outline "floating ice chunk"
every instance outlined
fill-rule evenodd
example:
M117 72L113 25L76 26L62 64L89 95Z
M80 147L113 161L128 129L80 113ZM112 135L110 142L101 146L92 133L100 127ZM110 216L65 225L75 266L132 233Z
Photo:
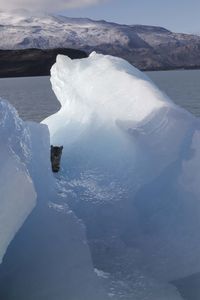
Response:
M85 228L66 204L62 203L57 192L55 179L50 168L50 140L47 126L30 122L24 122L19 118L15 109L7 101L0 101L0 175L0 294L0 298L12 298L14 294L17 299L45 299L71 299L106 300L107 296L97 276L93 270L92 260L85 235ZM9 288L12 281L12 289ZM12 243L7 250L11 240Z
M142 272L160 280L168 281L200 271L200 240L198 236L200 227L199 214L200 214L198 181L195 176L199 173L199 120L184 110L178 107L148 79L148 77L122 59L93 53L88 58L80 60L72 60L63 56L58 56L56 64L51 69L51 80L53 89L62 106L60 111L43 121L49 127L52 144L65 146L61 163L62 169L61 173L69 189L68 200L71 207L86 224L89 236L96 241L108 243L113 235L116 241L116 245L123 244L121 259L127 257L127 261L122 261L121 267L132 263L131 269L139 268ZM92 251L106 260L106 251L103 255L98 247ZM103 264L116 264L114 255ZM111 253L119 252L117 246L111 245ZM106 245L105 249L110 249L110 245ZM103 269L100 263L97 268ZM66 190L62 185L62 192Z
M0 135L1 139L0 144L0 190L0 264L2 261L3 257L10 242L16 233L22 225L36 204L36 194L33 182L28 171L26 164L30 159L30 143L27 126L23 126L22 122L18 117L16 111L6 102L0 101Z
M36 196L44 199L50 197L53 187L53 178L50 167L49 152L50 143L49 140L49 132L47 126L31 122L23 122L19 117L15 109L6 101L0 100L0 154L1 152L0 161L1 168L0 171L0 261L1 261L8 245L33 209L36 204Z
M51 74L51 82L55 93L63 108L59 112L42 122L48 124L51 134L54 139L58 139L58 135L55 136L58 126L60 130L67 125L71 132L70 136L78 134L90 123L98 122L98 125L108 123L114 126L117 120L128 120L138 122L143 120L154 111L160 108L171 105L171 101L157 89L151 81L143 74L124 60L115 57L99 55L93 52L89 58L73 61L69 58L61 55L58 56L56 64L52 67Z
M22 225L34 207L36 203L36 193L34 188L33 183L23 164L22 164L11 154L6 155L5 153L1 151L1 155L3 155L4 163L0 162L1 166L0 177L0 264L10 242L13 238L18 230Z

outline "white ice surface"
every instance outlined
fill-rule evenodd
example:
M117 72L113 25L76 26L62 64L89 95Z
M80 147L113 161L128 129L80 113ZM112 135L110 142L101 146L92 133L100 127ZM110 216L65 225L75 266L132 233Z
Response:
M112 253L118 253L116 258L114 254L110 260L106 261L106 254L99 253L104 261L97 267L105 271L110 271L101 267L111 264L111 268L117 268L116 261L130 270L138 269L147 276L163 282L167 282L200 271L200 239L199 234L200 224L199 157L199 146L200 122L187 112L173 104L170 99L155 86L148 77L122 59L93 53L88 58L79 60L72 60L67 57L59 56L51 71L51 80L53 89L62 106L60 111L43 121L50 129L51 144L64 146L62 161L62 179L59 183L61 194L67 195L71 206L84 221L90 234L96 243L100 236ZM101 251L100 248L94 246L96 252ZM156 299L154 291L151 299ZM112 238L116 243L111 243ZM119 249L119 244L124 246Z
M122 121L141 122L154 111L163 108L173 106L170 100L157 89L149 79L138 70L123 60L113 57L98 55L94 52L86 59L72 61L70 58L58 55L56 64L52 67L51 74L51 80L53 89L59 100L62 106L62 110L47 119L51 134L51 136L58 139L59 137L54 137L55 131L59 128L56 125L60 124L59 130L63 127L73 125L81 126L82 130L87 126L92 123L99 127L103 125L115 126L117 121Z
M6 102L0 101L0 135L1 139L0 144L0 209L0 264L8 246L16 233L22 225L36 204L36 194L33 182L28 171L27 165L30 160L30 146L29 131L19 118L16 111Z
M43 198L48 197L52 194L53 186L53 178L50 166L49 153L49 134L47 126L31 122L25 122L20 119L16 110L5 100L0 100L0 159L0 245L0 263L7 248L13 238L35 206L37 197Z
M91 299L106 300L107 296L94 272L90 253L86 239L84 226L69 209L67 205L62 204L57 193L56 183L50 167L50 142L48 129L46 125L39 124L32 122L23 122L19 117L15 109L6 101L0 100L0 226L0 262L1 266L0 283L5 274L9 274L3 284L6 290L12 280L12 291L8 288L7 292L0 288L0 298L5 296L14 295L18 298L24 297L28 299L64 299ZM9 245L11 249L3 261L4 256ZM14 270L28 270L28 273L21 271L12 272ZM14 238L21 227L19 235ZM33 213L29 215L35 206ZM28 216L29 220L24 224ZM11 252L14 247L15 251Z

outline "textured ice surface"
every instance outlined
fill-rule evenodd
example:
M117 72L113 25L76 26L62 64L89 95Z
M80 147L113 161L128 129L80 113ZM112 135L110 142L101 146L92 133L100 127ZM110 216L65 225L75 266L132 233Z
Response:
M58 56L56 64L51 69L51 80L53 89L62 106L59 112L42 121L50 128L51 143L55 145L64 145L61 176L58 181L61 196L67 196L68 203L78 216L83 219L86 225L95 264L98 269L115 274L121 274L121 278L128 276L135 278L135 270L139 270L147 278L165 283L177 278L189 275L200 270L200 238L199 234L200 224L199 158L200 128L199 120L174 104L145 75L122 59L92 53L88 58L80 60L72 60L63 56ZM141 278L140 283L144 292L147 287L148 283ZM152 290L152 299L157 299L155 286ZM135 299L145 299L144 295Z
M36 204L36 197L40 195L41 199L43 196L48 197L51 193L53 178L50 171L49 154L49 134L47 126L31 122L24 122L20 119L16 110L5 100L0 100L0 166L1 164L0 173L0 261L2 261L3 256L9 243L22 225ZM48 185L48 189L44 187Z
M15 110L6 102L0 101L0 158L0 236L0 263L10 242L29 214L35 205L36 201L36 194L33 182L28 171L27 165L30 160L30 140L29 138L30 134L28 129L19 118Z
M11 300L15 299L40 300L63 300L67 299L72 300L104 300L108 299L95 273L85 235L85 229L83 225L69 209L67 205L63 205L57 192L55 180L52 174L50 164L50 142L48 129L46 125L38 124L31 122L24 122L19 118L15 109L7 101L0 101L0 210L0 299Z
M70 58L58 55L57 62L53 67L51 71L52 76L51 79L54 91L63 108L52 117L47 118L51 134L54 138L59 139L58 134L53 136L58 127L55 125L61 124L61 120L66 122L58 128L67 126L70 127L81 126L82 131L92 123L99 127L107 123L111 126L115 126L117 121L123 121L140 122L157 109L171 105L167 101L167 97L162 94L141 72L124 61L117 58L97 55L93 52L88 59L72 61ZM79 134L80 129L77 128Z

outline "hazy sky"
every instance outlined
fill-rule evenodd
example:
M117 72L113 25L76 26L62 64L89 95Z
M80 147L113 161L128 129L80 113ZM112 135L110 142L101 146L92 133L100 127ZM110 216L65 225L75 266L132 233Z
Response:
M174 31L179 32L200 33L200 0L0 0L0 10L13 9L28 9L31 11L42 11L54 13L59 12L68 16L77 17L88 17L94 19L104 19L110 21L127 24L145 24L162 26Z
M131 0L108 0L103 3L100 0L101 3L93 6L89 6L82 8L64 11L66 15L76 17L89 17L95 19L103 19L121 23L130 24L143 24L156 25L163 26L171 30L178 32L185 32L200 33L200 0Z

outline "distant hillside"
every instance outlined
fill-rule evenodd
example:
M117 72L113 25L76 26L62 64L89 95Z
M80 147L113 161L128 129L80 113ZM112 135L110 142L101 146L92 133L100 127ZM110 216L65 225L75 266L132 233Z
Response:
M78 58L82 58L87 57L86 53L82 51L70 49L55 49L51 50L31 49L26 49L24 50L0 50L0 77L7 77L30 76L36 76L49 75L51 66L53 65L56 59L57 54L63 54L68 56L73 59Z
M89 53L94 50L106 54L115 55L124 58L137 67L143 70L154 70L184 68L200 68L200 36L178 33L174 33L164 28L152 26L134 25L123 25L102 21L95 21L88 19L69 18L61 16L53 16L49 15L33 17L22 15L11 15L7 13L0 12L0 49L23 49L34 48L43 49L66 48L78 49Z

